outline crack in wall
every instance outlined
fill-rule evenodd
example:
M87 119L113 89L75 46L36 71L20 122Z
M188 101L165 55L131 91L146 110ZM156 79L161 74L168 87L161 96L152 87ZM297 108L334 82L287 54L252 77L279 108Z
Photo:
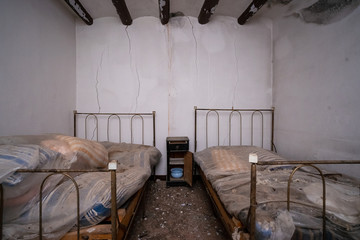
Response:
M169 74L168 83L168 87L172 88L171 87L172 75L172 46L170 36L170 24L167 24L166 27L166 32L168 53L168 68ZM171 89L168 89L169 93L168 91L168 134L170 134L170 97L170 93Z
M214 95L212 90L211 92L211 86L213 86L209 83L211 83L210 79L211 80L212 73L211 69L212 71L211 64L211 57L208 51L208 69L207 73L208 71L207 82L207 95L209 100L210 98L210 102L208 99L208 105L212 105L212 104L211 100L214 99Z
M96 96L98 108L98 113L102 112L101 111L101 108L99 94L99 86L100 82L99 78L100 72L102 69L104 55L106 48L104 48L101 54L99 65L98 64L96 75L96 81L95 86ZM97 130L97 126L95 126L95 127L92 134L91 140L95 139L94 138L95 132ZM94 121L96 121L95 118ZM96 122L95 123L96 125Z
M137 110L138 103L138 99L140 95L140 92L141 84L138 69L136 62L134 64L136 76L137 82L137 94L135 98L135 105L134 112L138 111ZM128 30L127 31L128 26L126 26L125 29L126 35L128 39L129 51L130 65L131 71L132 69L132 61L133 63L132 54L132 46L130 36Z
M104 50L102 52L99 64L97 68L96 78L96 82L95 86L97 102L98 106L98 111L100 114L101 108L99 96L99 83L100 85L99 76L100 70L102 70L103 60L104 55L105 51L105 47Z
M235 58L237 75L237 79L235 85L233 94L232 107L234 107L235 100L236 94L236 92L238 85L240 77L238 76L240 76L238 66L238 59L236 43L236 36L234 39L234 49L235 53L234 54Z
M191 21L188 15L187 18L191 26L192 34L194 39L195 45L195 59L196 75L196 80L198 80L198 44L194 31L194 26Z

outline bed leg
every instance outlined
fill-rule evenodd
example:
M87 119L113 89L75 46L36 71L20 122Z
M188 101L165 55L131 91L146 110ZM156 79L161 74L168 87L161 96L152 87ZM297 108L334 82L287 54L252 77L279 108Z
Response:
M256 199L256 165L257 164L253 163L251 165L251 180L250 199L250 240L255 240L255 236L256 218L256 204L257 206Z
M116 240L117 238L117 210L116 191L116 168L115 170L111 170L111 222L112 236L112 240Z
M1 183L0 185L0 239L2 239L3 221L3 188Z

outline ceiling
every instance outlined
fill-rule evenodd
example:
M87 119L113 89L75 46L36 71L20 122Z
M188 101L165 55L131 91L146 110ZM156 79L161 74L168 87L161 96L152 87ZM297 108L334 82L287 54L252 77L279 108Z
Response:
M321 24L327 24L339 20L347 15L360 5L360 0L63 0L86 24L91 25L94 19L105 17L119 17L124 25L131 25L133 19L145 16L151 16L158 17L163 24L167 24L170 18L176 16L190 16L197 17L200 24L205 24L211 21L211 17L217 15L228 16L238 18L238 22L242 25L249 21L253 16L254 20L265 17L273 19L284 16L292 16L299 17L306 22Z
M144 16L150 16L159 17L159 0L127 0L126 4L133 19ZM97 18L109 16L118 16L115 8L111 0L80 0L80 1L93 17L94 19ZM253 0L220 0L215 12L214 15L224 15L231 16L237 18L247 7ZM198 17L201 8L205 0L171 0L170 3L170 13L181 12L185 15L188 16Z

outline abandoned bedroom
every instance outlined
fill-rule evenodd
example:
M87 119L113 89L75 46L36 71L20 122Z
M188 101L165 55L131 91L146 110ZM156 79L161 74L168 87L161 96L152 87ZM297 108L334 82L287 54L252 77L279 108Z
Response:
M360 240L360 0L0 0L0 239L98 240L102 239L153 240L158 239L257 240L317 239Z

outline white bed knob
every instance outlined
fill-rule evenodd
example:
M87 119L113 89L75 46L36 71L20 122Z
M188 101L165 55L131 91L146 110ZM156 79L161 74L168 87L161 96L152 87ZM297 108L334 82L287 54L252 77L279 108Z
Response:
M112 161L108 163L108 170L116 170L117 168L117 161L116 160L112 160Z
M256 153L250 153L249 156L249 162L252 163L258 163L258 157Z

